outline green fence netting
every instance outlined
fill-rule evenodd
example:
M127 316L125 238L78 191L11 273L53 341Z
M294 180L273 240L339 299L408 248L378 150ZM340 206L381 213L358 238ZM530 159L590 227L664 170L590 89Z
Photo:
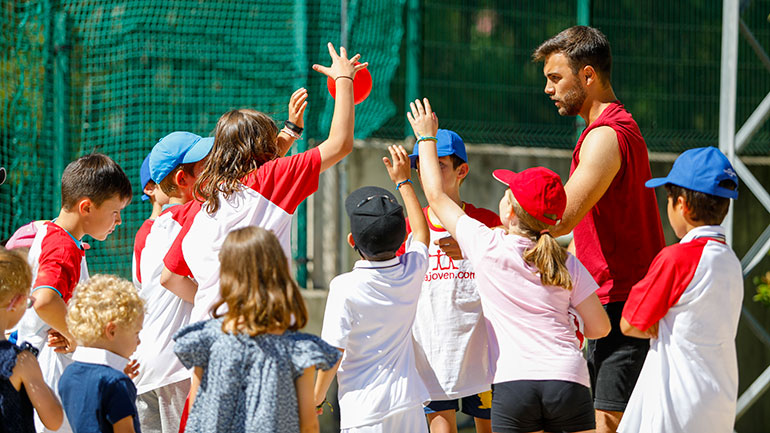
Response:
M314 62L328 63L325 41L340 42L340 0L218 1L180 0L161 2L146 0L11 0L0 7L0 163L10 169L10 180L0 188L0 238L8 237L15 228L33 219L51 218L57 213L60 170L72 159L86 152L101 151L115 158L138 185L138 165L154 143L166 133L181 129L209 135L222 112L235 107L253 107L284 119L287 99L295 87L306 86L310 92L306 138L325 139L333 106L322 77L309 69ZM572 118L560 118L544 93L541 65L530 62L530 53L541 41L576 22L578 0L518 0L420 0L417 12L406 11L405 0L348 0L348 44L369 62L375 85L371 97L357 107L356 130L357 137L403 138L405 134L405 93L408 81L417 78L421 95L430 97L444 127L458 131L468 142L561 148L572 148L578 126ZM722 0L651 1L591 0L591 23L608 34L614 53L613 83L617 94L636 118L651 150L677 152L690 147L717 144ZM97 243L88 258L93 272L110 271L127 276L133 233L150 209L139 201L139 190L126 210L123 224L105 243ZM738 126L770 90L770 75L742 36L739 43ZM770 48L769 0L742 1L741 17L763 46ZM418 76L406 77L405 22L418 18L420 33ZM770 127L764 126L745 148L747 155L766 155L770 150Z
M166 1L73 1L32 0L4 2L0 9L0 105L0 164L10 169L9 181L0 188L0 238L7 238L19 226L35 219L50 219L58 213L59 177L62 168L75 157L93 151L104 152L119 162L134 183L134 200L123 213L123 224L104 242L95 242L88 256L91 272L110 272L129 277L133 236L150 209L139 200L139 165L157 140L173 130L187 130L209 136L219 116L231 108L252 107L272 114L278 120L285 120L287 99L296 87L305 86L310 92L305 138L321 140L327 136L333 103L326 89L326 78L311 70L312 63L330 64L326 42L340 43L340 2L336 0L296 0L247 2L182 0ZM375 85L370 97L357 107L356 136L364 139L397 111L389 96L389 84L399 62L398 45L403 33L402 1L376 0L348 1L350 50L361 52L370 63Z
M542 64L533 64L530 59L531 52L544 40L576 22L578 0L525 1L491 0L423 0L422 5L422 52L419 77L422 93L430 98L443 126L458 131L468 142L563 148L574 146L577 127L573 119L561 118L543 92ZM650 1L622 0L591 0L591 25L601 29L610 40L613 52L613 83L618 97L630 110L638 122L651 150L677 152L693 147L718 144L722 0ZM738 107L737 122L739 127L770 90L770 74L741 35L739 43ZM741 1L741 17L763 46L770 50L770 1ZM394 79L391 95L401 110L374 134L384 138L404 137L404 90L407 79L403 60ZM765 125L744 150L747 155L764 155L770 154L770 127Z

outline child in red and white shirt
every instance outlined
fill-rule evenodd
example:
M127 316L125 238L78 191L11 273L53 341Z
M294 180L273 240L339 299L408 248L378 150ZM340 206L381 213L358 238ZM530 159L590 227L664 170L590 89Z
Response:
M316 191L320 173L334 165L352 150L354 119L353 90L352 82L356 72L369 64L356 64L360 54L348 59L344 47L338 54L329 43L332 67L314 65L314 69L336 80L336 101L329 137L317 147L291 157L279 157L287 151L277 140L279 131L272 119L264 113L249 109L234 110L224 114L217 123L214 147L195 188L196 195L205 201L192 220L187 222L164 259L165 268L161 281L168 288L185 280L185 276L192 276L197 284L191 321L200 321L209 317L210 309L219 300L219 251L225 238L230 231L247 226L259 226L273 231L278 238L289 261L291 222L293 214L302 201ZM298 126L287 123L285 129L296 135Z
M732 431L735 418L738 383L738 372L735 340L743 296L743 277L740 262L725 240L724 228L720 225L728 211L730 199L737 199L738 177L726 157L716 147L689 149L677 158L668 177L647 180L647 187L665 186L668 193L668 213L670 224L681 241L662 250L653 261L645 277L633 287L622 313L621 330L628 336L650 339L651 346L619 427L621 432L689 432L702 431L725 432Z
M71 353L77 345L65 322L67 304L77 284L88 279L85 251L81 240L86 234L100 241L105 240L121 222L120 212L131 201L132 193L130 181L117 163L104 154L90 154L77 159L66 167L62 176L62 209L55 221L47 222L38 230L27 257L33 271L32 296L35 300L33 305L34 309L27 310L18 325L18 344L27 342L40 350L39 361L45 382L57 392L58 380L65 367L72 362ZM49 331L58 332L64 341L64 347L54 348L47 344ZM71 431L66 419L58 431L63 432ZM38 423L38 431L45 431Z

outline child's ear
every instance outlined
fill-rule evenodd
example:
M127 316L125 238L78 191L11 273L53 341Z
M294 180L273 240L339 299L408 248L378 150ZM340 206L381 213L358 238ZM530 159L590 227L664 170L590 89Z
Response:
M86 215L90 213L94 209L95 205L90 199L86 197L79 200L76 204L77 210L80 215Z
M115 336L117 327L115 323L111 321L106 324L104 330L104 337L111 341Z
M183 170L178 170L174 175L174 179L175 183L181 187L185 187L187 186L187 182L186 175Z
M463 179L468 175L469 171L469 166L467 163L463 163L458 167L457 171L457 175L459 179Z
M350 246L354 248L355 248L355 242L353 238L352 233L348 233L347 237L347 241Z
M148 182L146 186L144 187L143 192L146 195L151 197L153 194L156 188L158 188L158 185L153 182Z

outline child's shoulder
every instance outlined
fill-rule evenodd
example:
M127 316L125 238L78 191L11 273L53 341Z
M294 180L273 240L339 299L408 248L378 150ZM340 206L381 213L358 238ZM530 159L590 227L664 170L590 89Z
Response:
M0 379L9 379L13 373L13 370L17 364L23 362L23 353L21 348L6 340L0 341ZM34 357L30 352L29 354L33 359Z
M502 223L497 213L485 208L476 207L470 203L465 202L465 207L464 212L470 217L483 223L488 227L493 228L502 225Z

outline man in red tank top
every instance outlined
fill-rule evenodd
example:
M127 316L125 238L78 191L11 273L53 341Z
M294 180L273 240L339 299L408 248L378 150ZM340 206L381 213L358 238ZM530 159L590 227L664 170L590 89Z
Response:
M579 138L573 153L570 177L565 186L568 199L563 218L551 233L558 236L574 231L574 252L600 286L597 292L612 322L612 332L603 339L588 342L587 355L593 390L598 432L615 432L645 359L649 346L647 341L624 336L619 330L619 322L624 303L632 286L643 277L654 257L665 245L660 217L654 192L643 185L651 176L646 145L637 124L616 97L611 85L611 54L609 42L599 30L584 26L574 26L563 31L544 42L533 53L533 60L544 62L545 90L562 116L582 116L587 126Z

